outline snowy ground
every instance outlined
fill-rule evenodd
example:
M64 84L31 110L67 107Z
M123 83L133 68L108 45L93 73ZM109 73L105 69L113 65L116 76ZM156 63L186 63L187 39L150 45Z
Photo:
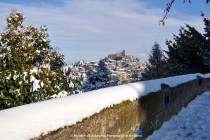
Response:
M160 129L156 131L150 136L145 140L210 140L210 92L205 92L190 103L187 107L182 109L178 114L179 115L174 116L168 121L164 123Z
M14 140L12 139L21 140L27 140L31 138L39 136L42 133L46 133L53 130L63 127L67 125L71 125L98 112L107 107L109 107L115 104L118 104L126 100L134 100L151 92L158 91L162 83L166 83L172 87L191 80L196 79L198 74L187 74L189 75L184 75L154 80L145 81L127 84L119 86L106 88L102 89L74 95L62 98L45 101L27 105L12 108L0 111L0 140ZM210 77L210 73L206 75L200 75L203 77Z

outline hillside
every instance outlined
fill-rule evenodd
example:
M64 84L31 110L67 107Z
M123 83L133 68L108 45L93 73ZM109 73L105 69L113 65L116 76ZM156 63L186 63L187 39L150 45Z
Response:
M78 62L71 66L68 67L71 68L73 75L77 75L79 77L83 77L83 83L79 90L84 91L82 92L106 87L128 83L141 80L142 79L142 75L141 75L144 70L145 66L145 63L136 57L125 53L124 49L123 51L118 53L110 54L106 57L97 61L87 62L83 60Z

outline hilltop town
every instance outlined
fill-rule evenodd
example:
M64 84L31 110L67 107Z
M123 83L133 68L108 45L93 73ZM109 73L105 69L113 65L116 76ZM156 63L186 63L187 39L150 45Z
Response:
M141 80L142 79L142 75L141 75L145 68L145 63L138 58L134 56L127 54L126 54L125 50L122 51L117 53L111 54L110 54L106 57L97 61L86 62L83 60L80 61L71 66L70 67L73 74L73 75L77 75L78 77L82 77L84 83L80 86L79 90L83 92L101 88L128 83Z

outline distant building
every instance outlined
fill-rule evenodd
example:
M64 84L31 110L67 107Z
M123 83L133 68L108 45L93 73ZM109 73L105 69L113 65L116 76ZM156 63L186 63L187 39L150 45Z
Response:
M120 52L113 54L108 55L108 58L111 59L116 60L120 60L125 57L126 53L125 55L125 50L121 51L123 52Z

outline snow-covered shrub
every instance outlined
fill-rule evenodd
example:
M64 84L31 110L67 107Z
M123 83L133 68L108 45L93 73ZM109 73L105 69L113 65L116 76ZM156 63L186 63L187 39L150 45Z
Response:
M4 32L0 33L0 109L2 109L16 106L39 101L52 98L59 93L64 90L69 93L73 93L73 87L68 83L75 83L74 79L70 78L66 78L69 73L66 73L63 68L64 64L64 56L60 54L54 49L50 46L50 42L48 38L47 29L45 26L38 28L31 26L23 26L24 16L21 12L16 11L12 11L7 18L7 26Z

